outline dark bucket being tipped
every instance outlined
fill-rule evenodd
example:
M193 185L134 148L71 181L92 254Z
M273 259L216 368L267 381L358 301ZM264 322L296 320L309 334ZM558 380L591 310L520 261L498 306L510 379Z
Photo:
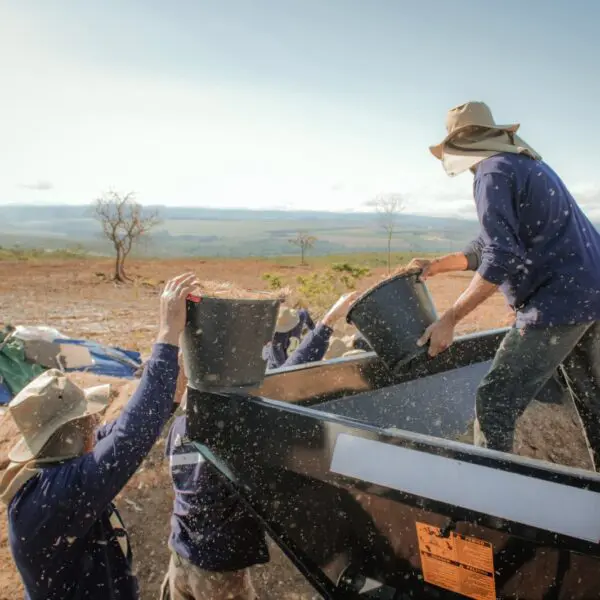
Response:
M189 386L200 391L229 391L239 388L258 387L264 379L266 365L261 353L265 344L271 341L278 315L279 301L268 299L231 299L204 297L199 301L187 299L187 318L182 345L185 367Z
M426 351L427 347L419 347L415 344L427 327L438 319L435 307L426 286L419 278L419 273L414 272L395 276L382 282L365 293L354 302L348 313L347 322L354 324L390 369L396 369Z

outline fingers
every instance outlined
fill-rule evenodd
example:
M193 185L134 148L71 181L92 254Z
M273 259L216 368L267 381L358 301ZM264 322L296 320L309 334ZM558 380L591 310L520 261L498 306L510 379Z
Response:
M428 265L430 261L426 259L418 258L414 258L409 262L407 266L410 268L424 268Z
M417 347L421 347L427 344L429 341L431 337L432 333L432 326L429 326L425 331L421 338L417 341Z
M191 271L177 276L168 281L165 287L165 291L174 291L178 284L185 279L195 275Z
M193 301L197 303L201 301L201 296L198 292L198 281L193 281L190 285L186 285L176 292L178 300L183 301L188 299Z
M200 285L200 281L196 277L195 275L191 274L180 281L175 288L174 291L178 298L185 297L192 291Z
M354 291L343 295L341 299L344 306L347 306L354 302L355 299L359 296L359 292L358 291Z
M449 348L449 344L434 337L430 339L429 351L428 349L428 355L432 358L444 352Z
M428 352L428 355L432 358L433 358L443 351L443 348L441 346L434 344L430 344Z

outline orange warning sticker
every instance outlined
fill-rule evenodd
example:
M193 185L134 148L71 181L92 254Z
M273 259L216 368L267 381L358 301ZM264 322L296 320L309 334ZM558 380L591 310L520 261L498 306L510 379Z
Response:
M493 548L490 543L475 538L467 537L451 532L447 536L443 536L439 528L417 522L416 525L423 575L426 582L476 600L496 600L493 560Z

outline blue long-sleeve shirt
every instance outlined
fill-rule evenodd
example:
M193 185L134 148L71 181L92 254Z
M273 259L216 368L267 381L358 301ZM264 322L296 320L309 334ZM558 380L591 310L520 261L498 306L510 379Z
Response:
M175 419L167 437L166 455L169 460L174 490L174 501L169 544L174 551L200 568L215 571L226 571L237 570L268 561L269 557L262 526L247 510L243 503L224 481L222 475L215 470L189 441L186 434L186 416L180 416ZM328 326L319 322L314 329L307 333L300 344L281 366L287 367L321 360L326 352L333 330Z
M290 354L299 346L304 328L308 328L309 330L313 330L315 326L307 310L303 309L298 311L299 322L291 331L275 333L271 342L263 349L263 357L267 362L267 368L272 369L280 367L284 364Z
M480 235L464 251L472 270L476 270L488 282L499 285L510 306L516 310L518 328L529 325L550 326L580 323L600 320L600 235L582 211L557 174L545 163L520 155L505 153L487 159L478 166L474 181L474 196L481 229Z
M169 546L178 554L202 569L214 571L233 571L269 561L269 556L263 529L259 521L250 512L236 493L228 486L224 476L211 464L205 460L198 450L187 438L187 416L178 416L174 420L166 440L166 455L169 460L174 492L174 499Z
M284 367L294 366L307 363L321 361L327 350L330 339L333 333L333 329L322 323L318 323L314 329L306 334L300 344L281 366Z
M13 556L25 586L27 600L131 600L139 598L137 582L127 558L122 551L110 521L113 500L134 473L154 444L171 413L178 374L178 348L165 344L156 344L137 389L117 420L97 431L97 443L92 451L78 458L45 468L20 489L8 507L9 541Z

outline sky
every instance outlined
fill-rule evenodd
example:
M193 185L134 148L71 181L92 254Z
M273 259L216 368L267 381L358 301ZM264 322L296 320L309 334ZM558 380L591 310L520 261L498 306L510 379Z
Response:
M359 211L377 194L402 194L406 212L444 216L473 217L472 175L449 178L427 147L443 139L446 110L471 99L488 102L497 122L521 123L520 133L563 178L589 214L600 217L599 115L600 3L595 0L503 0L502 4L472 0L406 2L400 0L107 0L0 0L0 203L88 204L108 189L135 192L140 203L157 205L303 209Z

